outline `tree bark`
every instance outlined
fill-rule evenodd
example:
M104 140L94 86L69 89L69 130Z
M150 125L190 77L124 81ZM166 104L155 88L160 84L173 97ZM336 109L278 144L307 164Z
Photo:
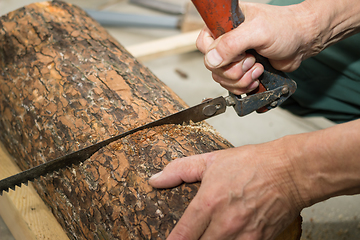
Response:
M105 139L185 108L186 104L135 59L111 36L82 10L69 4L55 1L32 4L1 17L0 22L0 55L1 59L0 92L0 139L15 159L20 168L24 170ZM153 189L147 181L150 176L159 171L174 158L207 152L231 147L230 143L223 139L206 123L186 125L166 125L141 131L118 141L100 150L82 164L64 169L33 181L38 193L51 209L57 219L72 239L165 239L197 192L199 184L184 184L176 188L165 190ZM299 239L301 223L299 219L284 233L285 239Z

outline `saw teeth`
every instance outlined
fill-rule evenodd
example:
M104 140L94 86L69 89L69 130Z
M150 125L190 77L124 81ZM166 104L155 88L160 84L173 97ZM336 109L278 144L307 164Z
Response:
M78 166L78 164L83 162L84 161L85 161L95 153L99 148L95 148L97 149L92 149L90 153L86 153L85 155L81 155L76 151L71 154L71 158L57 166L55 171L53 168L51 171L45 172L43 170L39 170L39 168L41 169L42 164L32 168L36 168L35 170L31 172L31 169L26 170L27 172L27 177L20 177L16 178L16 174L10 177L15 177L9 180L12 184L13 183L17 181L21 181L20 183L16 183L12 186L5 190L0 190L0 196L2 195L3 191L9 192L9 188L15 191L16 186L21 187L21 184L28 186L28 182L33 180L39 177L44 177L48 176L50 177L54 177L54 175L59 175L60 170L65 168L65 167L69 169L71 171ZM59 158L52 160L57 162L63 160L64 156ZM100 148L102 148L104 146L99 144ZM50 165L46 165L47 167ZM28 170L30 170L30 172L28 172ZM0 180L0 182L2 181L4 180ZM104 144L107 145L108 143ZM40 172L35 172L38 171ZM16 180L13 179L15 178Z
M0 195L1 197L4 191L7 192L11 191L10 190L10 189L14 191L15 191L16 187L19 187L20 188L23 183L25 186L29 186L28 185L30 181L29 179L28 181L21 183L15 184L15 185L8 188L4 190L0 191Z
M9 189L4 190L0 191L0 195L1 197L4 191L6 192L9 192Z

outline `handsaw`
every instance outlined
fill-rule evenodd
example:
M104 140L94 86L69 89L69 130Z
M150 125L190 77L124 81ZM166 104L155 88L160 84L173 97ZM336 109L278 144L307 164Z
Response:
M294 93L296 89L296 83L285 75L284 73L273 68L267 59L261 56L251 49L250 53L256 57L257 61L263 64L265 69L264 73L259 79L261 84L258 89L245 96L240 96L230 93L225 97L221 96L213 99L208 100L194 106L128 131L61 157L54 159L4 179L0 180L0 196L4 191L15 190L16 186L20 186L39 177L66 167L83 162L100 149L109 144L133 133L149 128L166 124L187 124L191 122L199 122L218 115L225 112L227 107L232 106L239 116L245 116L255 111L260 112L264 112L274 108L282 103ZM244 20L244 16L238 5L238 0L192 0L206 24L212 32L215 38L227 32L240 25Z

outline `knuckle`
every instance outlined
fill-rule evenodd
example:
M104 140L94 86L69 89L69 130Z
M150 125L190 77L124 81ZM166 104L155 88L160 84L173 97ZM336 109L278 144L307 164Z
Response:
M241 89L232 89L228 91L230 91L230 92L236 95L241 95L247 92Z
M232 88L220 83L220 86L229 91L235 93L233 94L237 94L238 96L238 94L233 92L233 89L234 88Z
M223 74L225 77L234 81L238 81L239 80L243 77L243 74L241 66L242 65L236 64L232 66L226 69L225 69Z
M213 191L207 194L204 194L201 199L201 203L203 204L197 206L199 212L200 211L206 211L212 213L210 214L214 214L216 212L220 212L222 208L226 205L227 199L222 192L222 189L216 190L215 188Z
M189 232L187 230L186 232L184 228L183 227L180 231L174 232L171 233L171 236L175 238L173 239L182 240L188 240L191 239L187 236L189 236Z
M224 79L222 77L215 73L212 73L212 77L214 80L216 82L220 84L223 84L224 83Z
M233 52L236 51L237 47L237 42L235 41L234 40L232 36L225 34L221 39L218 44L217 49L224 53L224 54L228 55Z
M228 233L234 235L236 235L236 233L243 232L246 227L248 223L248 219L244 216L240 214L241 215L236 215L225 217L222 223L222 228Z
M252 79L244 78L245 79L240 79L242 80L238 82L237 87L240 88L244 89L248 90L247 89L251 84L253 81Z

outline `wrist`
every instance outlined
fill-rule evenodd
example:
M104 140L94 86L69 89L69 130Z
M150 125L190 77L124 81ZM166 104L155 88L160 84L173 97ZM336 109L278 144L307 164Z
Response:
M286 136L280 139L285 147L284 151L284 155L286 158L289 174L292 180L293 184L291 189L291 193L298 207L298 208L302 209L310 206L315 203L315 198L313 193L314 185L313 176L313 172L314 168L312 168L311 163L309 165L309 161L312 162L312 161L307 150L307 146L309 138L306 134L299 134L293 135Z
M263 174L269 175L277 189L287 198L287 202L291 205L291 209L294 209L294 211L299 212L304 208L309 206L309 202L311 202L310 197L307 190L310 183L303 181L301 176L303 171L297 162L297 156L300 154L296 152L298 148L295 135L289 135L273 141L260 145L260 149L256 151L262 151L266 155L271 157L264 165L264 170Z
M320 1L306 0L303 2L296 5L300 13L301 20L299 19L302 26L302 31L304 34L305 42L309 51L308 57L316 55L323 50L339 41L360 31L360 6L357 0L329 1Z
M324 42L324 38L323 34L325 31L326 26L325 26L323 18L319 13L314 6L314 1L309 1L305 0L305 1L295 5L291 5L293 8L294 14L297 24L294 28L294 30L298 31L298 37L301 42L299 51L302 55L302 61L308 58L316 55L322 51L325 47Z
M286 154L288 157L289 165L292 166L292 176L301 201L304 207L310 206L318 202L340 195L351 195L360 193L360 162L358 157L360 153L358 145L360 137L360 133L354 130L360 128L360 120L338 125L333 127L313 132L289 136L284 139L289 146Z

